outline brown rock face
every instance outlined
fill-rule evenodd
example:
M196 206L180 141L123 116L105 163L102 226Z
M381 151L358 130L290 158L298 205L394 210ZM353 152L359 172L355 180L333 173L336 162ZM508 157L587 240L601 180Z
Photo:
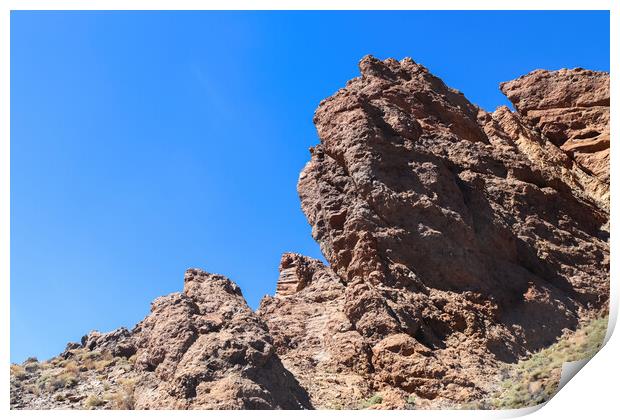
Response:
M153 303L151 314L138 324L131 333L122 334L123 341L100 338L110 336L93 333L82 340L89 350L110 351L114 354L118 353L117 346L126 347L130 336L132 352L136 354L135 369L142 376L136 386L135 409L270 409L277 408L288 409L311 408L306 392L283 366L275 352L272 340L263 323L247 305L238 286L223 276L191 269L186 272L184 291L156 299Z
M534 125L533 114L514 114L503 108L492 115L482 111L410 59L381 61L369 56L360 61L361 76L320 104L314 119L322 143L311 150L312 158L302 172L298 186L302 208L313 228L313 235L333 269L345 282L343 311L366 345L372 346L373 379L428 397L471 398L485 385L466 369L499 361L514 361L520 356L553 343L565 328L575 328L580 312L602 306L608 298L608 258L606 198L584 184L586 177L592 178L576 157L559 147L559 134L552 141ZM591 92L604 84L605 75L575 70L574 80L584 79L575 93L565 94L566 101L532 99L517 81L502 85L512 99L518 97L517 109L546 109L552 106L599 108L608 105L603 93ZM551 76L545 79L548 95L566 91L565 77ZM604 115L597 119L585 111L588 121L574 123L572 127L604 122ZM581 135L571 132L566 137L574 140ZM605 183L604 176L591 182ZM601 135L609 130L600 125Z
M280 408L289 409L310 408L307 395L291 374L284 369L275 351L271 338L262 322L247 305L238 286L223 276L210 274L197 270L187 270L185 277L184 293L176 293L156 300L153 304L151 315L136 326L134 333L138 350L136 364L139 369L153 373L144 380L142 386L144 392L138 392L137 408L263 409L268 408Z
M564 70L550 71L538 70L512 81L501 84L501 89L513 103L524 120L533 127L537 127L547 139L571 157L584 172L600 181L602 185L596 193L599 199L608 203L609 197L609 158L610 136L609 126L610 110L610 90L609 73L580 69Z
M359 403L370 391L371 387L364 375L371 369L370 348L358 331L357 332L344 312L345 292L345 285L339 277L319 261L296 254L284 254L280 266L280 277L275 297L265 297L261 303L258 314L266 323L272 336L279 356L288 370L293 373L310 395L314 406L329 408L357 408ZM285 289L283 285L295 285L296 293L289 293L290 288Z

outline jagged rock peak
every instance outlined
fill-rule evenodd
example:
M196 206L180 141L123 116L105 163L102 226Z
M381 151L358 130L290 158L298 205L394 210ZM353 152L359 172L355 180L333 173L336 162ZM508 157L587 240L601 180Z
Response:
M265 324L247 305L238 286L226 277L196 269L188 269L185 274L184 291L155 299L151 306L151 313L131 331L123 328L104 334L95 331L82 338L81 344L71 342L58 361L59 368L71 365L87 369L82 378L82 390L91 394L65 398L63 394L49 393L37 402L39 408L75 407L76 403L85 408L94 403L96 407L150 409L293 409L312 408L307 392L281 363ZM103 382L92 376L85 363L90 360L92 365L104 372L108 380ZM23 391L15 400L14 405L31 405L33 396ZM106 387L114 390L113 394L107 391ZM59 375L67 375L61 369Z
M282 255L279 267L279 276L276 289L276 296L284 296L291 295L298 292L310 284L316 271L324 267L322 263L318 260L294 253L286 253Z
M581 68L574 69L562 69L554 71L542 70L536 70L511 81L501 83L500 88L520 113L525 114L529 111L538 110L564 108L588 108L597 106L610 107L610 89L608 72L586 70Z
M247 305L239 287L225 276L207 273L196 269L189 269L185 275L184 293L175 293L155 301L150 315L137 325L134 332L137 348L136 366L145 373L145 389L149 397L139 401L141 408L212 408L223 409L246 408L310 408L308 396L295 379L282 365L274 349L272 339L263 323Z
M238 285L223 275L217 274L212 274L196 268L191 268L185 271L184 280L184 292L186 295L197 299L201 298L212 299L211 293L226 293L234 296L235 301L239 297L243 298L242 292Z

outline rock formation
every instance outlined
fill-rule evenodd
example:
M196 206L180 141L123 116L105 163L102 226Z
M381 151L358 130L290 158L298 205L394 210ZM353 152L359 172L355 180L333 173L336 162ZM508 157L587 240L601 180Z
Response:
M133 330L137 351L136 366L139 370L152 373L145 376L144 392L138 392L136 408L160 408L253 409L279 408L288 409L310 408L307 395L294 378L283 366L275 352L272 340L262 321L247 305L238 286L223 276L208 274L199 270L187 270L184 292L157 299L152 306L152 313Z
M561 70L552 72L539 70L510 82L501 84L501 89L513 103L523 119L536 128L552 143L558 147L573 159L583 171L601 181L602 189L600 199L609 199L608 192L603 186L609 186L609 150L610 142L609 119L610 95L609 74L581 69Z
M379 408L429 407L452 407L486 398L497 386L502 369L552 344L578 326L581 320L604 313L609 296L609 74L584 70L536 71L500 86L517 110L501 107L491 114L480 109L411 59L382 61L368 55L360 61L361 75L318 106L314 119L320 139L297 183L302 209L329 265L298 254L283 254L275 296L265 296L256 314L247 306L238 287L225 277L190 269L186 274L184 291L155 300L151 314L132 330L121 329L107 334L92 333L79 344L70 344L60 358L70 361L94 350L121 364L131 360L130 373L114 373L133 377L132 408L359 408L361 402L380 392ZM54 407L50 399L35 399L16 379L12 384L12 407Z
M201 270L191 269L185 273L185 285L183 293L176 293L156 299L152 305L151 313L130 332L123 328L106 334L94 332L84 337L80 346L71 343L60 358L73 361L82 368L85 350L98 361L108 361L110 365L96 366L89 368L101 371L118 382L117 375L107 366L117 367L130 358L132 366L130 372L119 375L132 378L132 409L312 409L307 393L284 367L276 354L272 339L264 324L246 303L238 286L224 276L205 273ZM35 399L26 405L38 408L55 408L59 403L49 402L44 395L40 402ZM94 386L89 391L103 402L105 393ZM60 404L69 409L75 401L63 397ZM19 407L21 402L17 397L13 404Z
M284 254L280 266L280 276L275 297L264 297L257 313L266 323L273 338L278 355L311 396L313 405L332 408L354 408L372 391L366 375L372 369L370 348L361 335L353 326L344 311L346 285L335 273L319 261L296 254ZM296 285L296 293L289 293L290 288L286 288L280 285Z
M498 361L513 362L523 355L552 344L565 330L576 327L580 312L602 307L608 297L608 196L584 181L604 184L605 180L591 175L526 119L503 108L489 115L410 59L381 61L368 56L360 62L362 76L349 82L346 87L322 102L313 118L322 143L311 150L312 158L302 172L298 186L303 208L313 229L313 233L331 267L345 283L343 312L372 351L372 369L366 373L388 385L428 398L446 397L457 400L472 398L482 392L488 380L480 366L491 367ZM593 95L584 80L574 97L590 95L594 99L566 101L566 106L583 107L582 114L590 116L589 107L604 107L604 89L599 88L603 74L597 74ZM565 83L566 72L579 80L592 78L592 72L563 71L546 79L548 85ZM529 105L528 92L515 82L502 85L514 97ZM590 161L601 160L597 167L609 166L605 155L596 155Z

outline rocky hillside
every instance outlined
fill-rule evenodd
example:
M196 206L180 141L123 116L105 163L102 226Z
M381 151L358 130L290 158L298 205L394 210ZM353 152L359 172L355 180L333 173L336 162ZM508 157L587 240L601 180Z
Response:
M11 408L259 409L476 407L504 391L506 375L559 342L569 343L584 320L605 316L609 295L609 74L584 70L536 71L500 86L517 110L501 107L491 114L480 109L411 59L381 61L368 55L360 61L361 75L319 105L314 120L320 139L297 183L301 204L328 264L297 254L283 254L276 295L265 297L255 313L247 305L238 287L227 278L193 269L186 272L184 291L155 300L150 314L132 330L120 329L107 334L91 333L57 357L43 363L32 360L11 367ZM541 401L537 398L519 400L520 406ZM579 358L580 352L565 352Z

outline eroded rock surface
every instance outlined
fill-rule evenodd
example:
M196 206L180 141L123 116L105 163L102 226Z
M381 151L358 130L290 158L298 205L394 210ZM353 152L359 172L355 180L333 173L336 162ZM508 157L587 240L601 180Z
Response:
M344 313L345 286L341 279L330 269L317 260L296 254L283 254L280 266L280 277L275 297L264 297L257 312L266 323L273 338L277 352L287 369L296 377L311 396L313 405L326 408L358 408L359 403L373 390L366 376L371 368L371 352L369 346ZM297 285L295 294L279 286L283 282L287 285Z
M157 299L152 306L152 313L134 328L137 351L136 365L139 370L154 373L146 376L136 404L137 408L261 409L278 408L289 409L310 408L307 395L294 378L282 365L275 351L272 340L263 323L247 305L238 286L223 276L210 274L195 269L186 271L184 291Z
M558 136L552 141L529 117L503 108L492 114L482 111L411 59L381 61L368 56L359 63L362 75L319 105L314 120L322 143L311 150L312 158L302 172L298 186L304 212L331 267L345 283L343 312L372 349L372 378L427 398L470 399L483 392L489 376L483 370L500 361L511 362L528 353L552 344L565 330L576 327L580 312L603 306L608 298L609 255L606 196L594 194L584 181L589 176L578 157L559 147ZM604 75L596 74L596 81L584 82L562 106L605 107ZM502 85L511 99L520 98L516 109L528 109L537 102L516 81ZM550 95L568 89L563 77L547 77L545 86ZM580 80L583 71L561 71ZM591 181L607 185L604 176Z
M538 70L507 83L502 83L501 89L513 103L521 116L532 126L538 128L545 137L574 159L584 171L600 180L604 184L609 184L609 158L610 136L609 124L610 112L610 85L608 73L579 69L569 70L563 69L556 71Z
M112 406L113 396L106 400L105 395L110 395L101 379L78 372L94 370L109 378L107 387L116 389L120 377L131 378L131 408L142 409L312 409L308 395L291 373L283 367L265 325L247 305L238 286L223 276L190 269L185 274L184 292L158 298L152 303L151 313L131 331L122 328L106 334L93 332L83 338L81 345L70 344L60 357L76 365L75 383L88 382L86 389L100 403L91 407L87 406L88 394L73 402L67 398L55 404L68 408L128 408ZM44 398L33 408L53 408L55 403ZM54 375L67 375L61 369L67 364L61 360L55 364L60 370ZM15 405L24 405L24 397L15 400ZM125 366L125 370L118 374L118 366ZM91 364L84 363L89 358L96 360ZM27 397L25 401L37 401Z

